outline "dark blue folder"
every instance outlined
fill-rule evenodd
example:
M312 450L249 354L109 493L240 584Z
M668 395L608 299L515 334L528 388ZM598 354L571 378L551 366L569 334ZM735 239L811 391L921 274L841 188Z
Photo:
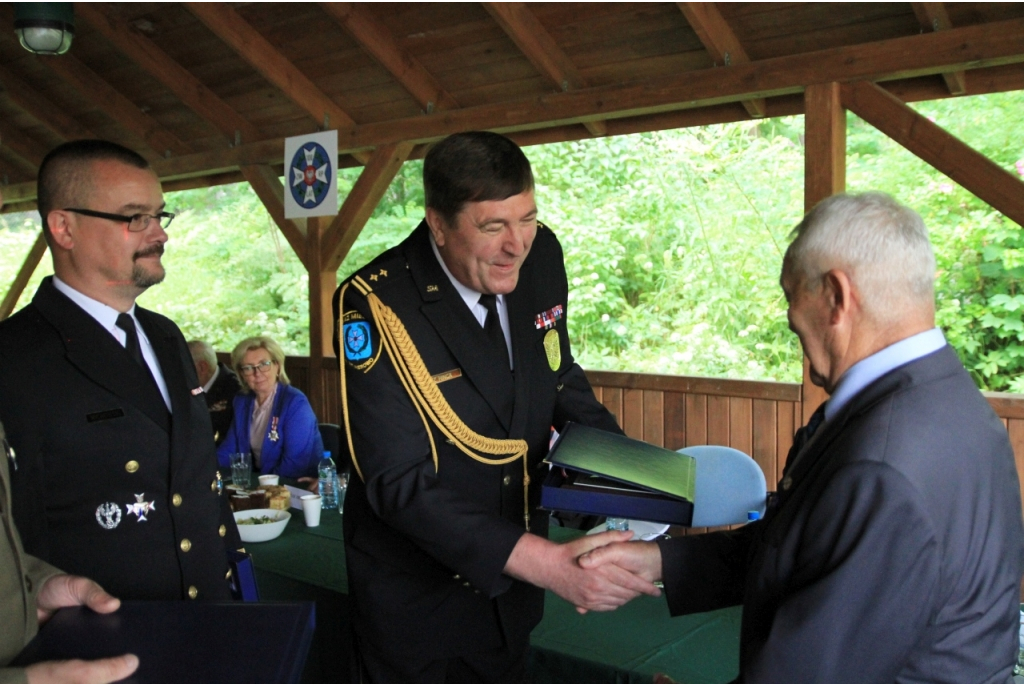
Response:
M205 602L185 601L127 601L113 614L101 615L81 607L60 609L11 664L23 666L42 661L78 658L91 659L134 653L140 658L139 669L126 681L144 683L297 683L300 679L315 628L315 604L311 602Z

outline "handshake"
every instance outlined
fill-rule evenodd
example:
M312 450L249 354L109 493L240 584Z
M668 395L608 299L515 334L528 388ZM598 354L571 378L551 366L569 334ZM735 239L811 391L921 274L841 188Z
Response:
M576 606L578 612L614 610L641 594L660 596L661 590L653 584L662 577L662 562L660 548L654 542L629 542L633 534L627 531L611 531L584 537L564 544L558 544L528 533L519 540L505 566L507 574L553 592Z

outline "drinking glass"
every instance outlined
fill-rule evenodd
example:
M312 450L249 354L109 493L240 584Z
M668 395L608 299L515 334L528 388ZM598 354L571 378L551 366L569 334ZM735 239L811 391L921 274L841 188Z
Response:
M232 483L244 489L248 489L250 485L251 473L251 455L248 453L234 453L230 455L232 474Z

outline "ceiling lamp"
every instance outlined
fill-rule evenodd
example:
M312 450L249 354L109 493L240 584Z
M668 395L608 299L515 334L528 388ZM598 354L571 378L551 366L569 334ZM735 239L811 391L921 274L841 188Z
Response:
M64 54L70 48L74 32L74 13L72 3L14 3L15 11L14 28L21 44L25 49L35 54L52 55Z

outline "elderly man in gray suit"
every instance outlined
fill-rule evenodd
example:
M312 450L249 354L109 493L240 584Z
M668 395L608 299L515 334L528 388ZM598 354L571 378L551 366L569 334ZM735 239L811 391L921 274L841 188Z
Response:
M1024 535L1018 479L1006 431L934 324L934 258L922 218L882 193L834 196L816 206L797 227L783 264L781 283L789 304L789 322L810 362L812 381L832 394L795 438L777 494L763 519L738 530L679 538L657 543L622 543L595 550L578 560L584 568L612 562L663 582L672 614L698 612L743 603L739 680L786 682L1008 682L1016 659L1019 591L1024 561Z

